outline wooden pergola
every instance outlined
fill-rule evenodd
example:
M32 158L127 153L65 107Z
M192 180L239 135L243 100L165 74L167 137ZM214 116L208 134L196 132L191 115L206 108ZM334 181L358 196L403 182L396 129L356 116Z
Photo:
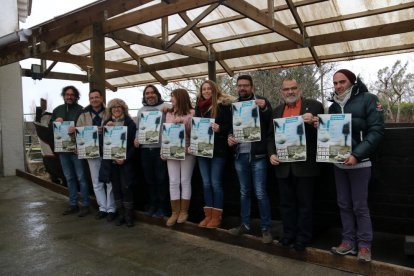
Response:
M101 0L33 27L32 35L27 43L19 42L10 44L0 49L0 66L31 58L52 61L43 71L43 78L74 80L90 83L91 87L116 91L117 88L155 83L164 85L168 82L204 76L214 80L217 74L233 74L240 71L315 63L319 65L326 62L414 51L414 1L326 0L165 0L161 1L141 0ZM75 64L86 73L74 74L56 72L52 69L59 62ZM32 70L22 68L22 76L32 77Z

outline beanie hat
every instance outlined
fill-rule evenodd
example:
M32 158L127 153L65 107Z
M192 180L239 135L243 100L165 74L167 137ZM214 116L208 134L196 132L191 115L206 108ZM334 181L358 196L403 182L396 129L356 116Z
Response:
M356 80L356 78L357 78L355 74L349 70L345 69L341 69L336 72L335 73L334 75L338 73L341 73L345 75L351 83L352 84L354 84Z

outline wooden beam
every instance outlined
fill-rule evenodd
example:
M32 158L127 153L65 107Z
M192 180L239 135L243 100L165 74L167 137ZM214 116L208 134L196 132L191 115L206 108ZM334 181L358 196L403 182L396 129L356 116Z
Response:
M167 49L171 46L183 36L191 29L203 19L220 5L219 3L216 3L211 5L201 13L192 21L187 23L187 26L184 28L169 41L168 42L166 46Z
M225 0L224 5L241 14L277 33L301 46L305 45L304 44L304 40L302 36L277 20L276 19L272 20L263 12L252 5L243 0Z
M168 24L168 16L166 16L161 18L161 25L162 33L161 38L163 47L167 48L168 38L168 29L169 31Z
M88 82L88 78L86 75L76 74L67 73L55 72L49 72L49 74L45 76L43 76L43 79L55 79L62 80L79 81L84 83ZM22 76L25 77L32 77L32 74L31 69L22 69Z
M105 21L103 28L105 33L108 33L123 29L141 24L181 12L220 2L220 0L200 0L194 1L182 0L178 0L173 3L167 4L162 2L158 4L143 9L128 13L128 14Z
M103 99L106 103L105 79L105 41L104 36L102 32L102 27L101 23L94 23L93 26L93 35L90 41L90 45L92 62L92 71L87 73L90 73L89 78L89 90L95 89L99 89L102 93Z
M117 31L113 33L106 35L111 38L129 42L129 43L141 45L161 50L165 50L162 44L162 40L158 39L154 37L134 32L127 30L120 30L122 31ZM176 43L169 48L168 51L186 56L202 59L206 61L208 60L208 53L200 50Z
M135 53L132 49L123 42L119 40L113 40L123 49L146 70L147 70L148 65L143 59L139 57L139 55ZM167 81L160 76L157 72L149 72L155 79L163 85L167 85Z
M92 60L91 58L78 56L69 54L50 52L51 53L46 53L41 56L43 58L48 60L52 60L80 65L87 66L91 67L93 65ZM128 64L115 62L111 61L105 61L105 68L109 68L111 69L127 71L135 74L139 72L139 67L135 65Z

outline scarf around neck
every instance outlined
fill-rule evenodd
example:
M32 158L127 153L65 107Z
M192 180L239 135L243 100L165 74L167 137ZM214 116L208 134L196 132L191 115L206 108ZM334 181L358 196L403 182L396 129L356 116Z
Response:
M200 97L197 104L201 114L202 115L204 116L205 113L207 113L211 106L212 102L212 98L207 99L207 100Z
M337 103L342 106L344 106L349 99L350 98L353 86L350 86L345 92L341 94L334 93L333 100Z

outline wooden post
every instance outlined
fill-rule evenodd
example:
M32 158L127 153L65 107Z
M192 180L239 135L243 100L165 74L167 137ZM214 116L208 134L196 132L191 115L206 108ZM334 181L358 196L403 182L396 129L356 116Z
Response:
M102 23L94 23L93 26L93 35L91 41L91 55L93 66L90 71L89 80L89 86L90 90L95 89L99 89L102 93L105 102L106 102L105 81L105 43L104 36L102 32Z

